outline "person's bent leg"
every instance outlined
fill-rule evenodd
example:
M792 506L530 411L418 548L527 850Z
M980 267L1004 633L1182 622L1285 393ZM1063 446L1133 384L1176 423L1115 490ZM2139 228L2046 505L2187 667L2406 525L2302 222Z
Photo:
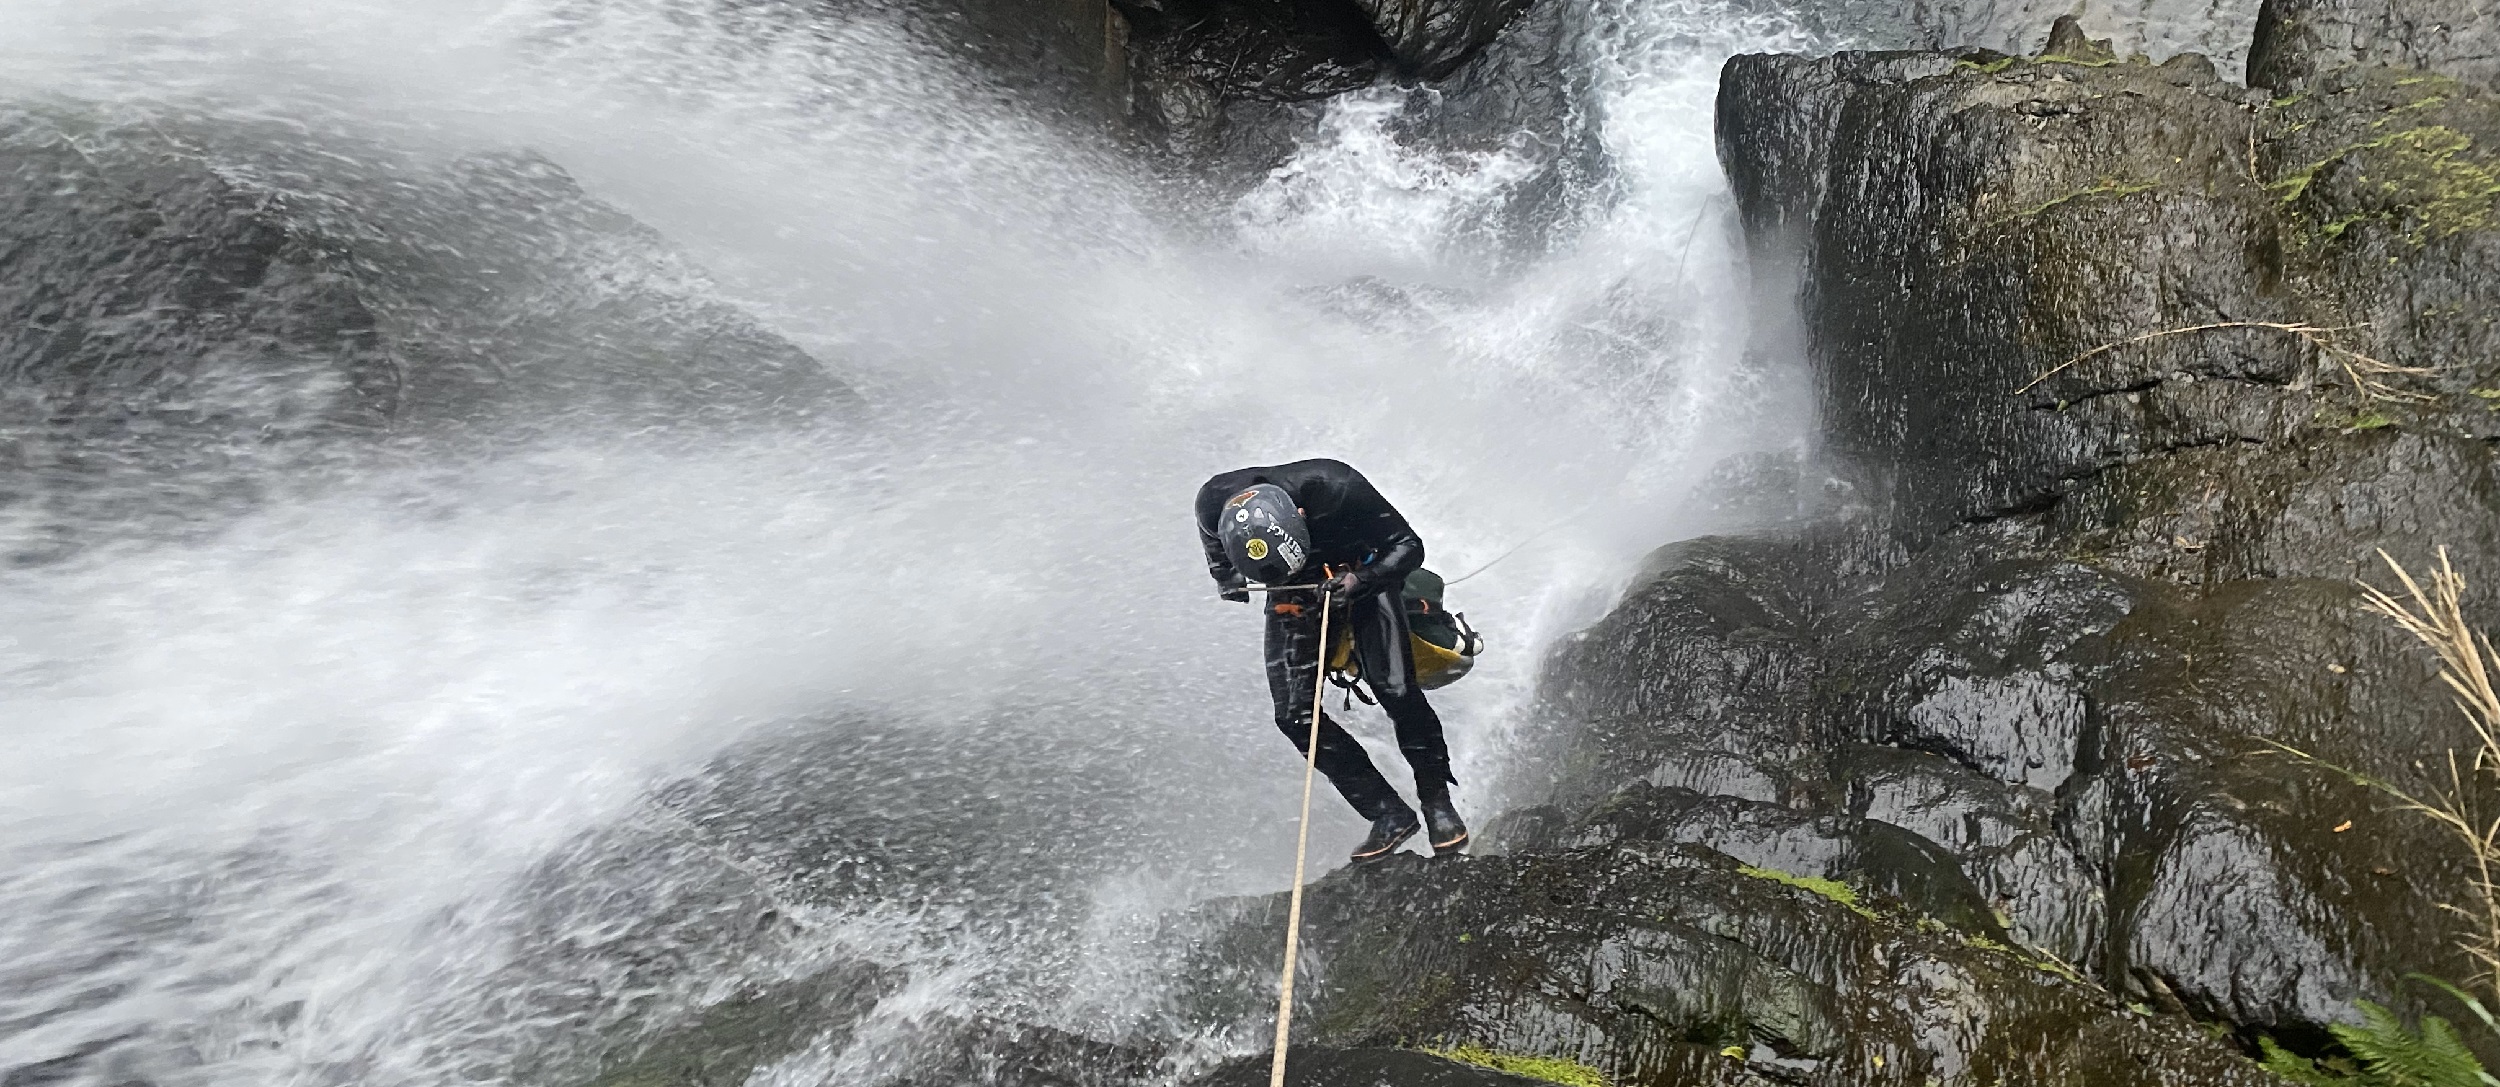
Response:
M1266 632L1266 668L1278 728L1307 757L1313 711L1321 676L1317 602L1314 594L1282 594L1270 603ZM1364 819L1376 822L1401 815L1411 822L1414 813L1375 766L1360 743L1331 718L1321 714L1317 768Z
M1436 855L1464 849L1470 837L1449 793L1455 779L1441 721L1415 678L1410 637L1400 596L1384 593L1358 603L1355 609L1356 648L1367 684L1394 725L1400 748L1414 775L1418 797Z
M1353 607L1356 647L1365 681L1394 725L1400 748L1413 773L1419 798L1446 794L1455 780L1441 721L1414 677L1412 647L1400 597L1393 593L1383 593L1361 600Z

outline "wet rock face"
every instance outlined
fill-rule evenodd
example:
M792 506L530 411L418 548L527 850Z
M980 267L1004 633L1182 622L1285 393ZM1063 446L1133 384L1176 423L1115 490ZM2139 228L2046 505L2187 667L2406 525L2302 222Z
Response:
M1417 1051L1391 1048L1332 1049L1301 1047L1289 1051L1286 1083L1292 1087L1537 1087L1545 1081L1495 1071ZM1266 1087L1272 1074L1269 1057L1238 1060L1203 1078L1191 1081L1195 1087Z
M140 507L189 509L256 486L251 471L377 439L514 441L567 429L694 428L795 422L843 410L849 394L815 361L738 310L704 296L701 275L643 226L585 196L558 167L525 154L438 157L336 134L117 107L0 103L0 253L0 507L39 523L108 520L81 512L131 490L202 492ZM67 541L39 530L32 560Z
M2445 544L2478 582L2476 608L2500 602L2491 387L2500 384L2488 312L2500 312L2500 102L2465 79L2337 62L2281 97L2224 83L2201 57L2129 61L2069 20L2034 58L1977 51L1734 58L1723 76L1719 141L1760 271L1795 278L1832 461L1856 480L1868 514L1763 539L1694 541L1669 549L1616 613L1556 658L1547 684L1555 719L1569 723L1553 808L1515 832L1518 843L1671 841L1771 856L1770 827L1808 828L1860 862L1820 868L1853 885L1916 899L1914 875L1950 867L2020 944L2054 955L2127 998L2257 1033L2310 1039L2362 999L2407 1003L2406 974L2465 975L2436 904L2464 885L2456 848L2342 778L2284 759L2275 743L2410 786L2471 738L2405 636L2357 609L2351 582L2384 546L2417 564ZM1864 848L1897 831L1929 847L1916 854ZM1661 785L1710 795L1659 805Z
M2119 53L2167 57L2188 51L2211 56L2226 75L2237 80L2248 58L2251 28L2259 18L2260 0L2083 0L2069 3L2052 0L1940 0L1911 7L1921 42L1942 48L1980 47L2025 55L2041 51L2047 29L2059 16L2074 15L2097 33L2109 35Z
M1354 0L1401 66L1429 80L1448 76L1480 49L1489 44L1508 21L1527 5L1527 0Z
M1949 580L1905 578L1864 602L1862 613L1852 616L1851 672L1842 682L1866 693L1866 738L1933 753L2007 783L2053 793L2072 776L2081 753L2088 710L2078 681L2095 662L2101 637L2131 608L2128 586L2101 571L2079 564L2008 558Z
M1986 902L1947 851L1935 843L1890 823L1840 815L1816 815L1779 805L1643 785L1621 791L1560 838L1559 844L1578 848L1626 842L1701 843L1744 864L1811 878L1834 880L1894 899L1917 913L1993 940L2005 936Z
M2192 56L2155 66L2113 61L2076 34L2072 59L1871 55L1738 58L1728 66L1720 107L1721 143L1749 230L1768 254L1798 261L1825 423L1835 452L1868 472L1875 501L1911 537L1966 519L2031 514L2073 498L2140 526L2154 517L2137 498L2145 475L2194 456L2280 465L2272 450L2301 448L2302 480L2320 479L2394 436L2351 437L2402 418L2420 435L2480 436L2493 415L2470 391L2492 381L2489 323L2460 315L2488 309L2500 279L2489 252L2495 103L2451 81L2346 75L2330 94L2274 100L2221 82ZM2451 523L2318 525L2322 534L2349 540L2376 530L2480 532L2425 501L2370 502L2351 513ZM2213 501L2260 501L2302 485L2279 477L2210 489ZM2433 400L2382 397L2385 365L2433 369L2411 388ZM2295 563L2351 559L2353 548L2316 548L2315 535L2274 551ZM2207 566L2250 558L2244 550L2206 548L2201 534L2179 534ZM2286 331L2290 325L2343 330L2332 335ZM2468 475L2487 457L2461 453ZM2276 571L2223 567L2223 577Z
M1522 0L1116 0L1125 41L1130 126L1166 158L1225 189L1242 188L1262 177L1315 132L1330 97L1365 88L1396 86L1417 92L1399 136L1417 147L1436 151L1533 150L1555 171L1586 169L1596 156L1592 136L1571 104L1568 12L1559 4L1530 5Z
M13 182L0 233L13 258L0 271L10 322L0 334L0 368L14 422L130 424L137 418L277 430L467 423L498 414L604 413L631 425L708 413L806 410L839 399L840 387L812 360L734 309L670 286L701 278L648 229L587 197L557 166L523 154L432 160L377 145L190 117L22 107L0 110L0 166ZM254 398L233 391L291 385L283 394Z
M2037 507L2070 481L2161 443L2214 442L2236 418L2206 419L2189 404L2150 421L2132 407L2166 374L2278 384L2293 380L2298 352L2246 331L2217 351L2163 341L2120 358L2028 391L2018 412L1994 400L1933 395L1944 388L2016 389L2089 348L2149 331L2135 322L2178 296L2195 300L2182 323L2218 322L2270 306L2263 257L2271 201L2246 168L2249 93L2215 80L2209 67L2014 62L1983 73L1993 62L1924 55L1826 62L1746 57L1730 62L1720 103L1721 139L1750 229L1803 247L1804 302L1825 424L1836 454L1882 469L1872 491L1905 526L1921 527ZM2171 228L2145 232L2148 218Z
M1296 1035L1326 1047L1462 1043L1586 1062L1630 1083L1986 1084L2256 1084L2273 1082L2226 1047L2179 1020L2133 1014L2106 994L2001 944L1884 905L1850 905L1789 881L1746 873L1725 856L1695 846L1623 845L1451 862L1405 857L1335 874L1312 889L1305 921L1312 972ZM1249 964L1281 943L1282 903L1265 898L1236 906L1235 941L1208 950L1220 963ZM1241 1006L1274 995L1247 971L1209 970L1209 977L1236 977Z
M2355 65L2393 66L2428 70L2491 89L2500 89L2500 13L2480 0L2266 0L2260 15L2249 71L2251 84L2284 90L2300 89L2320 74Z

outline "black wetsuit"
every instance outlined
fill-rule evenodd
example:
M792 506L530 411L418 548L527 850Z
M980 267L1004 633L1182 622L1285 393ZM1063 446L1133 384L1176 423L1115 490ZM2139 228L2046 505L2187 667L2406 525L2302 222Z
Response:
M1360 583L1350 600L1339 600L1331 616L1332 629L1352 630L1362 678L1393 722L1399 745L1414 774L1420 797L1444 796L1454 779L1440 721L1414 678L1414 666L1400 588L1425 557L1423 543L1404 519L1358 471L1336 460L1314 459L1270 467L1247 468L1215 476L1198 493L1195 510L1210 573L1223 591L1236 592L1245 584L1214 532L1224 501L1255 484L1271 483L1290 493L1302 511L1312 538L1311 563L1296 579L1316 582L1332 574L1352 572ZM1317 592L1269 594L1266 600L1266 666L1276 723L1301 752L1306 747L1324 647L1319 644L1319 600ZM1408 808L1351 734L1323 714L1317 767L1365 819L1378 819Z

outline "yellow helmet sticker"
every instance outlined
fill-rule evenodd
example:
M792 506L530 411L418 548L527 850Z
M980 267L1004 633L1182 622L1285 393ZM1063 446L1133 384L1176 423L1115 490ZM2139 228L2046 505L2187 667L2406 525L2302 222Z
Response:
M1245 551L1250 559L1254 561L1264 560L1269 555L1269 546L1263 538L1253 536L1245 545Z

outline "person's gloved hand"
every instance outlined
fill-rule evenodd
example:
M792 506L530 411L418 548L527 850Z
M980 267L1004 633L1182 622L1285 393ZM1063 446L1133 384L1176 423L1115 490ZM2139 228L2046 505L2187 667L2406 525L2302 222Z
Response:
M1249 602L1250 596L1246 581L1234 579L1219 583L1219 597L1223 600L1233 602Z
M1343 599L1351 599L1363 589L1364 585L1356 573L1350 571L1339 575L1330 581L1330 591Z

